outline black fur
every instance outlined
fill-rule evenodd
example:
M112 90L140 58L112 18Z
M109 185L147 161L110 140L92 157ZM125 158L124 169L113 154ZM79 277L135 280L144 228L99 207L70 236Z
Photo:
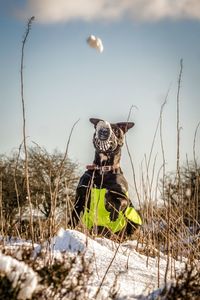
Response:
M95 132L93 138L93 142L95 149L95 157L93 163L94 166L102 167L107 166L112 166L113 170L102 172L102 170L87 170L80 179L76 193L76 201L72 216L72 225L76 226L79 220L80 215L84 210L85 204L89 209L90 201L90 191L92 187L101 188L106 188L107 192L105 198L105 207L110 213L110 219L113 221L117 219L119 210L125 211L128 206L133 206L127 195L128 185L120 166L121 150L123 143L124 135L128 130L134 126L134 123L127 122L111 124L107 125L97 130L98 124L103 124L104 126L103 120L93 118L89 121L95 125ZM131 234L138 225L127 223L126 234ZM107 146L105 145L106 150L102 150L99 145L101 141L108 141L108 137L110 134L110 140ZM111 132L109 132L111 128Z

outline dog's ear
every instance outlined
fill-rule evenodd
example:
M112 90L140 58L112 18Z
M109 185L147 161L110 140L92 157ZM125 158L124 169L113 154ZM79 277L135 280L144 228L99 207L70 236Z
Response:
M125 133L136 124L132 123L134 122L120 122L116 124L118 125L117 126Z
M103 121L101 119L95 118L91 118L89 119L91 123L95 126L96 126L99 121Z

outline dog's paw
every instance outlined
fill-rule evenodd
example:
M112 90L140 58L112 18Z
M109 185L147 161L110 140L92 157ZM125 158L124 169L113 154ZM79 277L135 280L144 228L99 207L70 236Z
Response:
M124 211L125 211L126 207L127 209L128 204L128 200L124 198L118 198L118 199L120 203L120 205L119 210Z
M112 221L116 221L118 217L120 211L122 211L124 212L128 205L128 200L125 198L120 198L116 196L116 194L109 191L106 193L105 200L105 207L108 212L110 212L110 220Z

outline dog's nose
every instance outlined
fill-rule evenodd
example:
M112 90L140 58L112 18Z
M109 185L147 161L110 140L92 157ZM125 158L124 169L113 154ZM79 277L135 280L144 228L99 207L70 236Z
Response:
M110 135L110 129L108 128L100 128L98 132L98 137L99 139L104 141L108 139Z

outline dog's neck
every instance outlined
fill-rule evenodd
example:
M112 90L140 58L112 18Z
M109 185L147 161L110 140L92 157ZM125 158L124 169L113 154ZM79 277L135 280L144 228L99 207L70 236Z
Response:
M95 157L93 163L98 166L113 166L117 168L119 168L120 164L121 154L121 149L118 149L117 153L105 153L96 151L95 153Z

